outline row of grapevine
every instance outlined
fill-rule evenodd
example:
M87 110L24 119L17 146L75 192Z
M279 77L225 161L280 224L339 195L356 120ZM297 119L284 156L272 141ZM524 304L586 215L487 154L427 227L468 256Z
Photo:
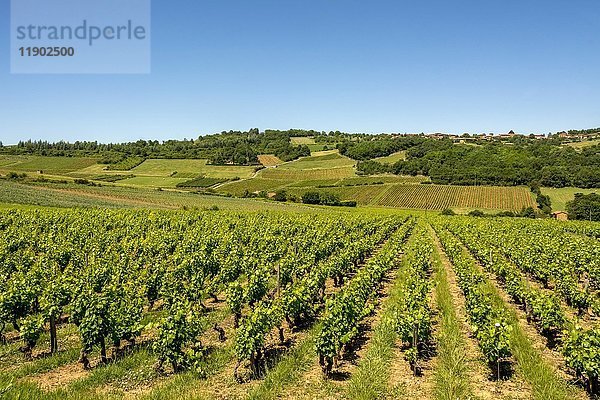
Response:
M51 352L57 352L56 324L67 318L78 327L83 346L81 360L85 366L89 366L88 356L93 349L100 348L101 360L107 360L106 348L110 343L117 352L123 340L133 343L144 327L140 324L145 310L158 306L168 307L168 316L161 322L156 347L161 359L170 361L175 369L181 369L187 363L181 353L195 350L181 343L194 342L198 332L197 321L204 311L203 301L220 293L232 282L242 279L248 296L262 298L274 265L289 257L306 264L321 260L343 247L348 237L360 237L374 230L384 218L347 216L333 219L326 216L131 211L45 211L11 211L0 213L0 332L10 323L24 341L23 351L30 356L43 331L49 329L51 338Z
M544 335L555 339L565 326L566 320L565 314L556 295L548 293L530 284L522 272L495 249L489 246L488 242L494 240L495 236L488 236L484 232L473 230L468 224L447 224L445 227L457 236L473 254L478 261L488 270L496 275L514 301L523 306L528 317L535 322L538 329Z
M435 229L445 251L453 265L458 279L458 284L465 296L467 313L470 321L474 327L474 333L480 348L490 365L495 365L496 377L500 378L501 363L508 361L512 354L509 343L510 327L509 320L506 309L493 301L492 291L485 277L477 267L473 259L468 256L460 242L449 232L436 223Z
M401 341L406 345L405 357L415 374L419 374L418 360L422 359L432 338L432 312L427 299L431 289L430 273L433 250L432 239L424 224L420 223L416 228L406 247L400 269L400 273L404 279L398 283L397 291L394 296L395 301L390 304L386 313L390 318L385 323L396 332Z
M391 206L406 208L440 210L453 207L468 208L502 209L506 210L519 211L524 207L536 207L528 189L524 187L502 187L474 186L470 187L464 186L432 185L399 185L391 185L388 190L376 199L374 205Z
M325 315L322 320L322 327L316 339L316 347L320 362L325 374L329 374L332 369L334 358L339 357L341 351L358 333L358 325L363 318L372 312L374 306L371 301L376 295L379 287L386 273L398 264L398 258L409 232L408 228L396 232L379 252L367 262L343 288L337 295L327 302Z
M561 229L565 232L569 232L595 238L600 240L600 226L596 223L591 222L587 221L570 221L566 223L563 221L558 222L556 221L550 221L553 225Z
M517 265L520 269L534 277L547 287L554 286L556 291L566 300L568 304L582 312L590 310L596 314L600 314L600 298L596 292L600 287L600 242L591 238L565 233L557 225L547 225L528 221L493 220L463 222L469 226L464 229L473 229L491 239L484 243L491 248L497 249L506 257Z
M540 332L561 344L562 350L566 365L573 370L576 376L587 382L588 390L592 393L596 393L598 389L598 380L600 373L600 328L584 329L574 321L568 320L555 294L549 294L532 286L521 271L490 245L497 237L492 231L478 230L472 226L464 223L458 223L452 222L447 225L449 229L456 233L482 264L499 278L509 295L519 304L523 305L527 314L535 323Z
M334 230L328 227L326 238L318 234L317 246L303 248L295 242L285 257L271 259L269 263L262 264L257 262L251 263L249 268L243 268L217 276L216 281L225 288L227 302L234 315L236 328L244 308L262 309L261 305L263 301L270 301L273 296L272 286L277 284L277 289L296 276L301 275L310 270L310 266L328 259L333 252L342 251L350 243L365 235L369 237L378 232L379 222L372 222L360 225L360 229L348 230ZM198 307L198 299L181 297L181 289L175 290L171 288L168 292L177 294L176 300L169 305L170 312L160 326L158 339L154 347L159 357L159 367L167 360L175 370L192 367L202 361L202 347L199 337L201 331L198 327L203 310ZM173 321L179 315L183 319L178 324ZM215 287L214 282L209 287ZM175 282L182 282L178 278Z
M372 235L348 243L347 247L332 257L313 267L303 276L282 289L281 296L261 302L245 317L236 333L235 349L238 360L236 372L242 361L249 360L251 368L256 371L259 367L264 349L266 335L276 327L280 327L280 335L282 331L281 326L284 320L292 327L304 320L314 317L317 311L317 306L323 302L326 279L332 278L340 285L343 281L343 277L356 269L372 251L376 245L386 239L398 226L396 222L385 224ZM411 221L401 226L394 235L407 235L412 225Z

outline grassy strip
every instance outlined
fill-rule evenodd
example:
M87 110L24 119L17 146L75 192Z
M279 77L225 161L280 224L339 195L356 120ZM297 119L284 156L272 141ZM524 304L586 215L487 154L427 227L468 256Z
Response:
M210 380L198 381L198 374L190 371L176 375L167 383L153 389L149 394L139 397L144 400L170 400L175 398L178 400L199 399L198 390L204 387L210 386ZM225 347L218 349L210 354L205 361L203 368L203 373L205 377L210 377L218 374L230 363L234 360L234 348L232 342Z
M316 357L315 346L315 338L317 333L321 328L320 324L315 324L304 339L277 362L274 368L268 371L266 377L262 383L254 388L248 395L247 398L253 400L259 400L275 399L286 386L297 381L304 372L308 370L313 363Z
M398 270L389 295L385 301L381 313L381 318L374 330L365 355L361 360L357 370L352 376L347 389L347 396L351 399L372 399L386 397L394 397L400 394L397 387L393 394L389 393L390 363L394 357L395 344L399 337L397 330L397 324L402 323L402 319L398 320L397 313L406 311L406 302L410 292L410 288L415 282L413 278L420 268L419 259L414 256L414 249L422 244L423 226L419 226L405 245L405 254ZM426 259L431 256L427 255Z
M446 400L465 399L474 398L468 379L467 368L467 359L464 350L465 345L450 291L446 272L441 262L439 251L436 249L434 255L434 278L436 285L435 293L437 306L440 314L440 327L438 337L438 363L434 372L435 382L435 399Z

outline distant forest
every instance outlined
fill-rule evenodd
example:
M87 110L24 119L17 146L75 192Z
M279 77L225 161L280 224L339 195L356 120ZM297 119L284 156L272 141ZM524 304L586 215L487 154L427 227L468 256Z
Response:
M96 142L76 142L72 143L64 142L51 143L46 141L21 141L15 146L5 146L0 148L0 153L18 155L65 156L100 156L100 163L106 164L135 165L147 158L180 159L208 159L212 164L259 165L257 156L261 154L273 154L285 161L293 160L303 156L310 156L310 149L306 146L295 146L291 144L290 137L304 133L309 136L311 131L282 131L268 130L260 133L258 129L252 129L246 132L235 131L223 132L219 134L201 136L196 139L172 140L161 142L154 140L139 140L135 142L116 144L103 144Z
M0 153L11 154L54 156L94 156L112 169L130 169L149 158L182 158L207 159L213 164L258 165L258 154L273 154L286 162L311 154L307 145L294 145L290 138L300 136L313 137L316 143L335 147L344 155L358 161L358 173L366 175L389 173L401 175L428 175L432 182L438 184L471 185L539 185L553 187L574 186L584 188L600 188L600 145L591 145L578 150L562 144L572 139L553 135L546 139L517 135L512 137L488 139L466 135L450 138L434 138L422 135L381 134L375 135L291 129L286 131L268 130L261 132L256 128L245 132L232 131L211 135L201 136L196 139L170 140L162 142L141 140L129 143L113 144L101 144L96 142L52 143L41 141L23 141L14 146L0 146ZM391 165L379 163L374 159L395 153L403 150L407 158ZM577 131L568 131L569 135L599 133L599 128Z
M509 142L499 141L483 142L477 145L454 143L451 139L433 140L416 137L382 140L375 142L363 142L341 146L340 151L349 157L359 160L358 167L359 172L365 174L392 173L400 175L422 175L429 176L432 182L438 184L471 185L501 185L505 186L539 184L543 186L556 187L574 186L584 188L600 188L600 145L586 147L578 151L568 146L560 146L560 141L552 139L541 140L519 137ZM371 159L387 154L406 149L406 160L397 162L392 165L384 165Z

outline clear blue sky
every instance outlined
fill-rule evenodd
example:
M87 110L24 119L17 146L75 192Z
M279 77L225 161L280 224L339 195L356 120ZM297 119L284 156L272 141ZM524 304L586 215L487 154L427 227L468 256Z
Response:
M152 72L148 75L10 75L9 49L10 1L0 0L0 140L9 144L21 139L125 141L140 139L188 138L229 129L297 128L359 132L502 132L545 133L552 131L600 126L600 7L599 0L504 0L500 1L464 0L381 1L303 0L154 0L152 6Z

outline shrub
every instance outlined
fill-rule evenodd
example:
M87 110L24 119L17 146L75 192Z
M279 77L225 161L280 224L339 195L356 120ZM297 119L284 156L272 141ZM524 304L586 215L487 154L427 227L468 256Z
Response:
M287 201L287 195L285 190L281 190L283 191L278 191L273 198L276 201L283 202Z
M469 212L468 215L474 217L484 217L485 215L485 213L483 211L479 210L473 210Z
M532 218L536 218L536 214L534 209L531 207L526 207L528 208L523 208L519 214L520 217Z
M21 173L21 174L14 172L10 172L7 174L7 178L15 180L22 179L26 178L28 176L24 173Z
M510 211L502 211L498 213L495 215L498 217L514 217L517 215L514 212Z
M334 194L324 192L320 194L320 204L322 205L335 206L340 205L340 200L338 196Z
M320 204L321 200L320 195L318 192L308 191L310 192L305 192L302 196L302 202L306 204Z

